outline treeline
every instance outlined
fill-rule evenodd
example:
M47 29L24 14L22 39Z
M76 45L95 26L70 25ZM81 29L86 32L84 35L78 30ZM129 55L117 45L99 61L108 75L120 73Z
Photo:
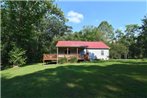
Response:
M125 30L123 31L119 29L114 30L114 29L111 24L110 25L107 21L103 21L98 25L100 26L85 26L81 31L72 33L65 34L65 36L63 37L58 36L58 38L55 38L54 41L61 40L75 40L92 41L103 41L110 46L110 58L117 59L125 59L136 58L134 59L141 58L147 58L147 17L144 17L144 19L142 19L142 26L140 26L136 24L130 24L125 26Z
M41 62L43 53L56 53L56 49L55 45L58 40L72 40L95 41L103 41L108 44L111 48L110 49L110 57L113 58L146 58L147 56L147 17L145 17L142 21L142 26L137 26L139 25L135 24L126 25L125 31L119 30L120 29L114 30L113 26L106 21L102 21L97 27L95 26L87 26L83 27L83 29L78 32L72 32L70 27L65 24L68 20L64 17L64 13L51 1L4 1L0 3L1 5L1 63L3 66L14 65L21 65L27 63L32 63Z

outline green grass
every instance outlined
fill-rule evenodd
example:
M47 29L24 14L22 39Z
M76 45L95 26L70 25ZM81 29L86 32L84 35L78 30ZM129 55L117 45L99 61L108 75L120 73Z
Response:
M44 66L41 64L37 64L21 67L16 67L1 71L1 83L2 81L1 89L2 89L1 93L1 97L4 98L147 98L147 60L110 60L112 61L102 62L85 63L69 64L55 65L55 64Z

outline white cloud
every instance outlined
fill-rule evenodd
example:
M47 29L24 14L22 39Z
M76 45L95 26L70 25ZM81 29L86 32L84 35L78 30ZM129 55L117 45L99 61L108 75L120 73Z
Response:
M73 11L69 11L67 15L67 17L69 20L69 22L78 23L80 23L84 18L83 14Z

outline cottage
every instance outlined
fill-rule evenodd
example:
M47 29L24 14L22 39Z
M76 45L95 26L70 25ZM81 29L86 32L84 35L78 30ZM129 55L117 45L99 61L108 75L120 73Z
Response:
M58 59L62 57L66 57L69 58L74 56L77 57L78 60L84 60L84 55L87 54L89 59L89 60L100 59L108 60L109 58L109 48L104 42L100 41L99 42L97 41L98 42L86 41L58 41L56 45L57 49L57 54L47 55L45 54L43 58L44 62L46 60L57 60L58 63Z

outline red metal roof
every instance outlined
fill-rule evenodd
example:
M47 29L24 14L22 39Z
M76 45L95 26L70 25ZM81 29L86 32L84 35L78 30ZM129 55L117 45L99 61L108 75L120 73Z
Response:
M101 41L97 42L83 41L58 41L56 45L56 47L81 47L94 48L109 48L105 43Z

